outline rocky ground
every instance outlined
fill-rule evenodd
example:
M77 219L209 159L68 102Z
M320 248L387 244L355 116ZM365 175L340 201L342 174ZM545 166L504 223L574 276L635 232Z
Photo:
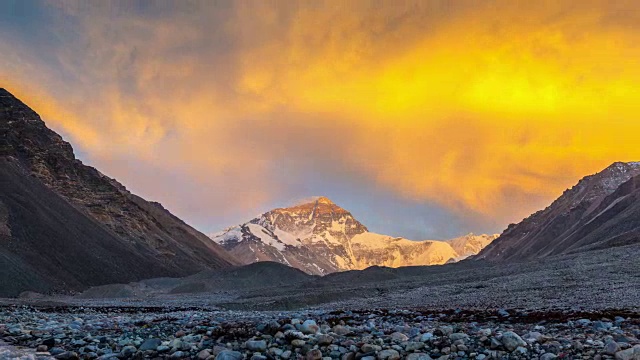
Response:
M0 309L0 359L214 359L219 360L254 359L341 359L345 360L448 359L640 359L640 313L613 311L576 312L568 311L542 312L506 311L453 311L401 310L335 311L319 310L284 312L266 312L192 309L128 308L37 308L21 306L11 306Z
M493 264L472 261L443 266L390 269L377 267L361 271L339 273L319 278L292 280L291 272L277 264L258 264L235 271L200 274L184 279L156 279L133 284L112 285L91 289L79 295L46 296L29 293L18 299L0 299L0 359L94 359L245 359L336 359L347 360L440 359L640 359L640 267L637 262L640 245L629 246L551 258L536 262Z

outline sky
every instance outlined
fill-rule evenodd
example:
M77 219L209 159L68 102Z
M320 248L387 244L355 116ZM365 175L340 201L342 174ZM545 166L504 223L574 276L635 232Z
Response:
M262 212L311 196L324 195L351 212L372 231L415 239L445 239L468 233L494 233L544 207L584 176L599 171L615 161L640 161L640 1L519 1L449 0L427 1L217 1L60 1L6 0L0 2L0 85L34 108L51 127L72 143L78 157L147 199L157 201L206 234L250 219Z

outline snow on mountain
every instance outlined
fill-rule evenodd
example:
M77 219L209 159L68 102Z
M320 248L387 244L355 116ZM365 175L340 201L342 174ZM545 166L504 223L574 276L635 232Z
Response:
M440 265L458 256L454 249L446 242L430 240L414 241L402 238L395 238L390 236L367 232L355 236L351 241L351 246L355 268L360 269L375 265L392 267L426 265Z
M476 255L477 254L499 236L498 234L490 235L485 234L481 235L475 235L471 233L464 236L445 241L455 250L455 252L461 257L456 260L461 260L470 256Z
M325 197L313 197L300 202L290 207L271 210L245 223L211 235L212 239L246 264L261 261L276 261L302 270L312 274L325 274L338 271L361 269L374 265L391 267L442 264L476 254L496 236L488 235L470 235L447 242L432 240L416 241L372 233L348 212Z

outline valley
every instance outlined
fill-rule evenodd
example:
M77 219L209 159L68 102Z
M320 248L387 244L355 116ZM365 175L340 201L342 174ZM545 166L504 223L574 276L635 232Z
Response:
M203 360L328 359L354 360L439 359L640 359L640 211L640 164L617 162L594 175L587 175L550 205L496 235L468 235L448 240L411 240L372 232L349 212L326 197L314 197L288 207L274 209L244 223L207 236L182 221L158 203L141 199L118 182L76 159L71 145L46 126L38 114L5 90L0 90L0 268L0 359L199 359Z

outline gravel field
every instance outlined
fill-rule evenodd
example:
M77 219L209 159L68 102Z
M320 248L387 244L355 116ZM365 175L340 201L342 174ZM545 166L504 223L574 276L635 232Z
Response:
M146 358L169 359L314 359L372 360L415 359L640 359L640 314L620 311L596 312L535 312L498 310L494 311L430 311L426 310L312 311L258 312L254 311L178 310L147 308L92 308L40 309L19 306L3 308L0 312L0 357L4 359L137 359Z
M637 262L640 246L634 245L531 262L495 264L473 261L443 266L403 268L372 268L362 271L338 273L301 282L286 283L287 270L267 264L254 266L255 273L243 273L242 278L216 278L215 291L176 294L174 286L184 289L199 288L182 279L161 279L138 284L112 285L93 289L77 296L44 296L29 294L19 299L0 299L0 359L139 359L143 358L172 359L342 359L386 360L401 359L640 359L640 266ZM260 273L267 267L269 277L282 276L283 282L260 288ZM243 289L233 288L236 281L248 284ZM199 282L209 278L198 275Z

